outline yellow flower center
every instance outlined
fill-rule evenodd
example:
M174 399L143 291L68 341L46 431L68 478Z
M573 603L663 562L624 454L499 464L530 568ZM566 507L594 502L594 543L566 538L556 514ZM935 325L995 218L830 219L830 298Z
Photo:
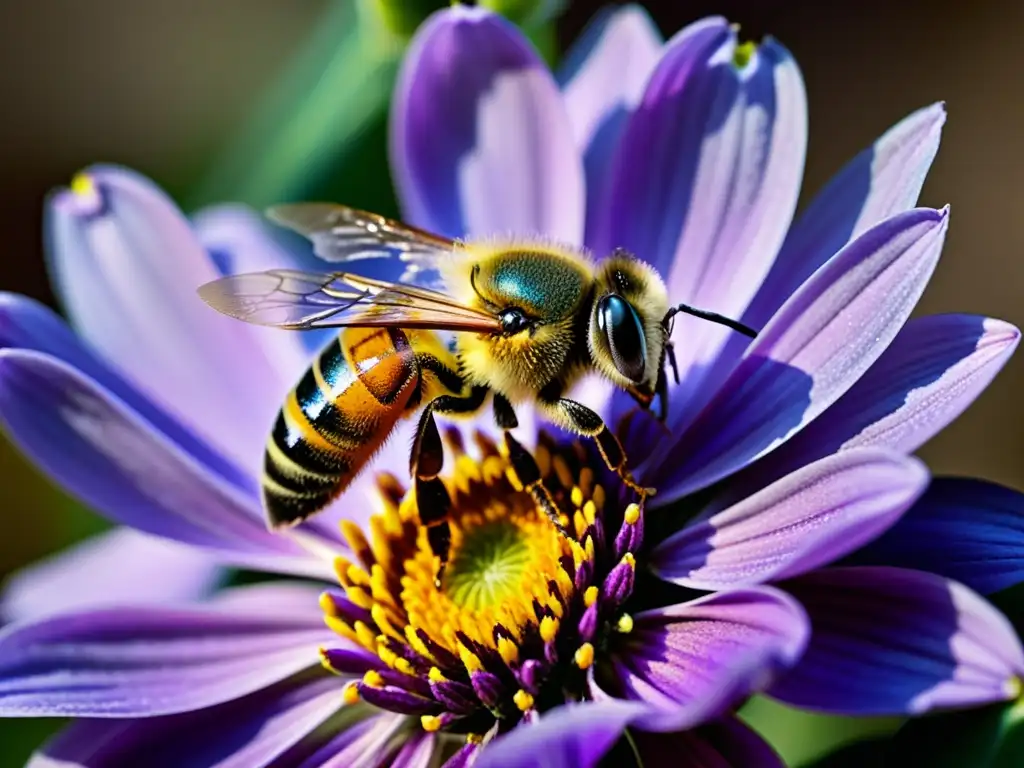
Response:
M517 487L504 456L489 441L481 440L482 459L473 459L455 444L455 474L445 482L452 499L450 556L440 588L434 585L439 563L430 548L425 529L419 525L414 493L403 494L399 481L388 475L380 478L384 509L370 520L370 541L355 524L343 523L343 533L360 564L339 558L337 570L349 601L371 612L384 638L359 622L347 623L328 616L329 625L387 660L402 650L394 644L408 645L419 654L427 650L418 636L422 634L473 669L475 655L466 645L465 638L505 656L515 656L515 646L529 629L537 630L544 616L560 617L573 594L573 582L561 563L565 558L577 564L591 556L585 545L561 535L528 493ZM542 445L535 455L545 474L569 480L562 494L581 535L603 499L603 490L593 483L593 473L586 469L575 478L560 455L554 458Z

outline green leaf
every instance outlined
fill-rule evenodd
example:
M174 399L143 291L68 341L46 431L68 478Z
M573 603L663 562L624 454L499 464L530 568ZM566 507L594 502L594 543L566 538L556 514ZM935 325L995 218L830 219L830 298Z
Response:
M286 200L310 199L320 186L334 177L358 148L358 139L371 127L379 123L387 108L404 41L385 27L376 13L369 12L366 1L358 5L349 0L335 0L297 59L269 90L262 104L186 202L187 209L225 200L241 201L259 208ZM386 166L376 172L386 175Z
M886 756L890 741L889 737L878 737L843 745L809 763L804 764L802 768L883 768L887 765Z
M939 714L910 721L897 733L890 750L887 766L924 765L933 768L1018 768L1024 764L1024 698L977 709Z

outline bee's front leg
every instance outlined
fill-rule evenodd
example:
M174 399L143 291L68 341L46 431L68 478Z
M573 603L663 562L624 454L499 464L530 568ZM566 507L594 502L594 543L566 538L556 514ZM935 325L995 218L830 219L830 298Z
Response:
M544 484L540 470L533 455L514 438L509 430L514 429L518 426L518 420L509 400L497 392L493 394L493 405L496 424L504 431L505 443L510 463L518 481L561 533L567 535L566 527L568 520L564 518L550 492Z
M551 419L566 428L594 439L599 451L607 466L619 476L625 484L642 498L653 496L657 489L640 486L634 479L627 466L627 458L620 442L597 413L579 402L563 397L540 400Z

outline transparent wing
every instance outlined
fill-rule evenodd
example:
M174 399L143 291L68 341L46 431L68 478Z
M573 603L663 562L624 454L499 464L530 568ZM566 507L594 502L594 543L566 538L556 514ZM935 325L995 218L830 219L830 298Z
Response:
M436 269L439 260L449 255L455 244L451 240L379 215L341 205L328 203L300 203L274 206L266 212L270 219L303 235L312 241L315 254L329 262L338 263L371 258L398 258L406 264L406 270L400 279L404 283L418 279L418 273Z
M348 326L391 326L442 330L486 332L499 330L501 326L495 317L483 311L460 304L445 294L423 288L371 279L349 273L311 273L289 270L271 270L225 277L199 287L199 294L203 300L222 313L250 323L296 330Z

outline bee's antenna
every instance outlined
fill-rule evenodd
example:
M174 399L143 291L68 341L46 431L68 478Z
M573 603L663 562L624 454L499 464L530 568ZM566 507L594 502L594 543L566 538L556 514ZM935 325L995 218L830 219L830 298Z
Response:
M716 313L695 308L685 304L680 304L669 309L663 320L663 325L668 328L669 322L676 314L683 313L725 326L749 337L753 338L757 336L757 331L737 321Z

